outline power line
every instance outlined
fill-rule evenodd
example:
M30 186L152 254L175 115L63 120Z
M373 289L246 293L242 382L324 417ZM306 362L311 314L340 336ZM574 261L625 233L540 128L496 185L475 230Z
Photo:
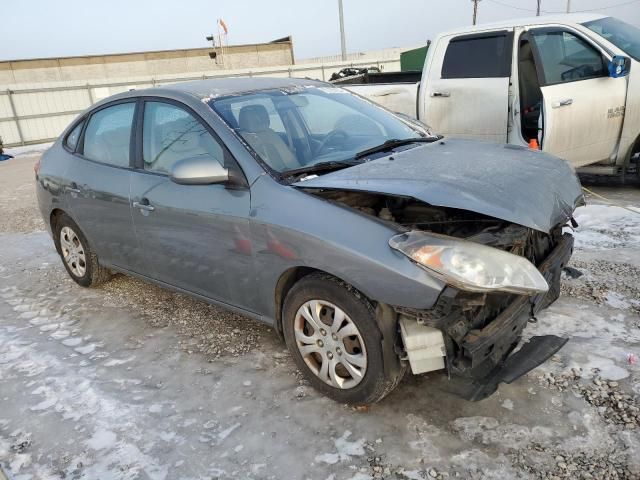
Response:
M591 9L572 10L572 13L589 12L615 8L632 4L640 2L640 0L632 0L620 3ZM510 8L517 10L525 11L530 12L536 12L536 9L525 8L516 6L496 0L487 0L495 4ZM567 13L564 11L559 11L539 10L543 13L551 13L555 14L562 13Z

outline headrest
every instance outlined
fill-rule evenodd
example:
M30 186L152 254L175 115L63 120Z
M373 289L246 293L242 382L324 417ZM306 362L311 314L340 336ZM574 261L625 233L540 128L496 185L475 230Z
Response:
M519 61L528 61L533 60L533 54L532 50L531 45L528 41L522 44L520 48Z
M239 128L244 131L255 133L263 131L269 128L270 122L269 115L266 108L262 105L248 105L241 108L239 114Z

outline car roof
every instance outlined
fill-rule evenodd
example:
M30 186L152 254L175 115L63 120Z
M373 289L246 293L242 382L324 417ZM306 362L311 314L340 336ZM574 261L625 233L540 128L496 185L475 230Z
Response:
M576 13L538 16L518 18L497 22L477 25L472 27L460 28L441 33L441 36L464 33L479 32L501 28L521 27L530 25L553 24L561 24L584 23L590 21L601 19L606 17L606 15L591 13L586 13Z
M220 78L190 81L164 85L161 87L152 89L138 90L136 94L156 93L160 90L172 92L184 92L200 98L214 97L238 94L253 91L275 89L285 89L308 86L328 86L326 83L309 79L295 78L259 77L222 77Z

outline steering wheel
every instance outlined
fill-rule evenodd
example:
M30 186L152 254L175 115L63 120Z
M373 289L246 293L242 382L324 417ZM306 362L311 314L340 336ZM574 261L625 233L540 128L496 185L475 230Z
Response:
M348 139L349 137L348 133L343 130L339 129L335 129L328 133L327 135L321 142L316 149L314 153L316 155L322 154L329 144L334 140L341 137L344 140Z
M561 74L561 78L563 81L584 79L586 78L593 77L596 72L593 66L586 64L581 65L566 71Z

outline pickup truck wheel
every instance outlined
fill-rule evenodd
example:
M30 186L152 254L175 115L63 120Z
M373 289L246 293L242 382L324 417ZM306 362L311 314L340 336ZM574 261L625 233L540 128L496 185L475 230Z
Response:
M374 403L380 400L395 387L400 378L389 378L385 371L383 357L382 336L377 324L373 306L363 295L352 287L328 275L313 274L303 278L291 290L286 298L283 311L283 329L287 345L297 365L316 389L335 400L344 403L363 405Z
M63 214L57 218L54 227L54 240L56 248L68 273L75 282L82 286L87 287L96 286L108 280L111 276L110 271L99 264L97 257L90 247L84 235L80 229L71 218Z

